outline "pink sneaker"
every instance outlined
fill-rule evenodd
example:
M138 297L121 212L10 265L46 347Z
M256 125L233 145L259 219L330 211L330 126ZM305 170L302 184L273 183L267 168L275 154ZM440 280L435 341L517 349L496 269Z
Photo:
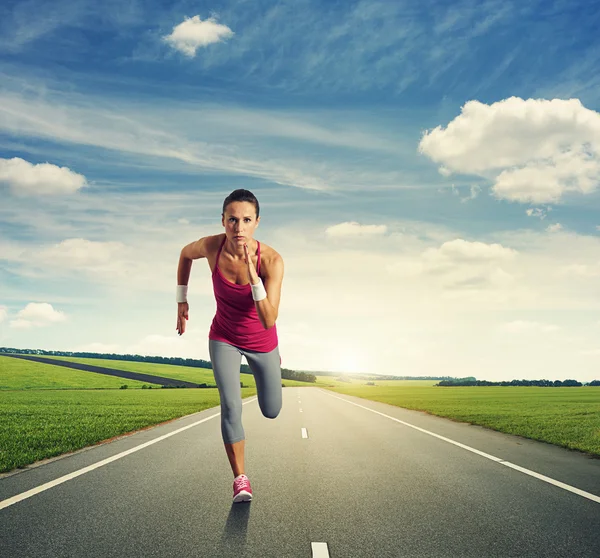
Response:
M250 501L252 500L252 491L248 477L243 474L237 477L234 481L233 486L234 491L233 502L236 503Z

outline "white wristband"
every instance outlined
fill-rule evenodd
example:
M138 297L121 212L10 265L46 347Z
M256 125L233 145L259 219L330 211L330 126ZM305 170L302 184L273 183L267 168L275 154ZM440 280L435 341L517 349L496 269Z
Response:
M177 285L176 294L176 302L179 303L183 303L187 302L187 299L188 285Z
M265 299L267 296L267 294L263 284L261 278L259 278L259 283L255 285L251 284L251 285L253 300L258 301Z

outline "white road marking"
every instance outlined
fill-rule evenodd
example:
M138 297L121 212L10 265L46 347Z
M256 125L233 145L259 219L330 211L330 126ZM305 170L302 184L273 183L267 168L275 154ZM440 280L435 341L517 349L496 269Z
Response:
M306 428L302 428L302 438L308 438L307 430Z
M38 486L0 502L0 510L51 488L72 479L126 456L181 432L219 416L220 412L208 417L149 441L93 464ZM244 405L257 400L256 398L243 403Z
M367 407L329 393L325 392L332 397L339 399L345 402L362 408L400 423L404 425L440 439L491 460L551 484L600 504L600 496L585 491L540 474L536 472L519 466L461 443L455 441L411 424Z
M596 502L600 504L600 497L556 480L512 463L507 461L502 461L501 464L519 471L566 490Z
M298 411L303 412L303 410L301 409Z
M312 558L330 558L329 554L328 549L327 543L321 542L311 542Z

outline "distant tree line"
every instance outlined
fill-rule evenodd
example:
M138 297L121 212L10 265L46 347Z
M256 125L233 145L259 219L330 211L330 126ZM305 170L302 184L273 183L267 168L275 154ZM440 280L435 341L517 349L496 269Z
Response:
M527 386L550 387L580 387L584 385L589 386L600 386L600 380L594 380L588 383L584 384L576 380L568 379L563 381L557 380L548 380L544 379L538 380L520 380L502 381L496 382L484 380L477 380L474 378L462 378L464 379L444 380L434 385L443 387L462 386Z
M176 357L168 357L125 354L108 353L84 352L50 351L39 349L21 349L7 348L1 347L0 354L5 353L16 353L38 355L62 356L82 358L96 358L110 360L118 360L176 365L207 368L212 369L211 362L201 359L196 359Z
M317 379L316 375L306 372L300 371L296 371L288 369L281 368L282 378L299 381L311 383L316 383Z
M450 376L397 376L379 375L370 377L369 379L382 380L438 380L445 381L457 379Z
M211 361L200 359L138 355L109 353L109 354L89 352L50 351L39 349L18 349L14 348L0 347L0 354L22 354L60 356L83 358L95 358L100 359L145 362L212 369L212 365ZM306 382L315 383L317 379L315 375L305 372L299 372L289 369L281 368L282 378ZM251 368L246 364L242 364L240 369L241 373L251 374Z

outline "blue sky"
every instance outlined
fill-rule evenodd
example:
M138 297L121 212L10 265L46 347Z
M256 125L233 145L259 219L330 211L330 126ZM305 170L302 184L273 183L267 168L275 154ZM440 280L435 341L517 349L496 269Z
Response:
M282 254L286 267L278 325L283 366L294 369L356 371L411 375L472 375L484 379L540 378L592 380L600 366L600 194L600 78L595 70L600 62L600 8L589 2L324 2L308 1L166 2L60 1L50 4L31 0L1 3L0 22L0 346L208 358L207 334L215 308L207 262L194 261L190 283L190 320L184 337L176 334L176 268L181 247L198 238L221 232L221 201L235 188L250 188L261 202L261 224L255 237Z

